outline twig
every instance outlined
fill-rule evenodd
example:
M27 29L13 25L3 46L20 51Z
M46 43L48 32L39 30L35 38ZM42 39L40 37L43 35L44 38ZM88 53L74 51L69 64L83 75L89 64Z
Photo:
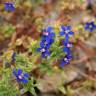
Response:
M84 73L78 68L72 66L70 67L79 73L79 74L87 78L88 79L96 82L96 78L94 78Z
M78 40L77 46L78 46L88 55L94 55L95 54L96 56L96 51L92 49L86 47L85 44L82 40Z
M18 33L14 32L11 39L11 43L14 44L16 40L17 36L17 34Z
M72 61L71 64L76 64L84 62L88 60L88 59L92 59L91 58L96 56L96 54L92 55L91 55L80 58L82 59Z

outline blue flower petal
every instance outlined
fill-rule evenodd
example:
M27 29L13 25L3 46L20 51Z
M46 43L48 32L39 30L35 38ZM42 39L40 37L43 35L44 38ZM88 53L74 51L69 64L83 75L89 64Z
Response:
M50 43L48 42L50 42L50 38L48 37L46 37L46 42Z
M85 28L85 30L88 30L89 28L89 23L86 23Z
M13 69L13 75L15 76L19 75L17 73L17 70L15 69Z
M96 25L94 25L94 29L96 29Z
M26 74L25 72L24 77L29 78L29 74L27 72Z
M89 23L90 25L94 26L94 22L93 21Z
M42 53L42 58L46 58L46 54L44 53Z
M41 52L41 49L43 48L37 48L37 52Z
M50 52L48 51L46 51L46 55L49 56L50 56Z
M65 31L65 27L66 26L62 25L61 26L62 31Z
M74 32L70 31L69 34L70 35L74 35Z
M40 42L40 47L44 47L45 46L45 42L43 41Z
M63 61L60 63L60 67L63 68L65 64L66 65L67 64Z
M70 63L63 60L65 59L62 59L60 65L61 69L62 68L67 64Z
M55 37L55 33L52 32L50 35L51 37Z
M72 59L72 55L67 55L68 60L71 60Z
M95 30L92 28L89 29L91 33L92 32Z
M16 55L15 51L12 55L12 61L15 61L16 59Z
M64 36L65 34L64 30L63 32L62 30L60 33L60 36Z
M50 44L47 44L45 49L48 50L50 48Z
M50 39L50 46L54 41L54 39Z
M42 58L47 58L45 57L50 56L50 53L47 49L46 51L42 53Z
M18 78L16 78L16 79L19 84L22 80Z
M70 50L68 47L64 47L63 50L63 52L67 53L65 54L70 54L71 51Z
M70 30L71 32L72 27L71 26L67 26L66 25L65 30Z
M63 40L62 43L66 48L68 46L66 45L70 42L65 42L65 40Z
M68 43L69 41L69 35L67 33L65 37L65 42Z
M27 84L28 82L28 80L24 78L22 79L22 83Z
M18 69L18 75L21 75L23 71L21 70L23 69Z
M50 26L48 26L46 30L46 32L50 32L49 33L51 32L53 28Z

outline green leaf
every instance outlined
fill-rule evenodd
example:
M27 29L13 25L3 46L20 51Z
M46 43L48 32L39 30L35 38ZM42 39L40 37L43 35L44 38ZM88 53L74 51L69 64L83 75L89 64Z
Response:
M8 79L7 77L6 79L5 79L1 81L0 82L0 96L16 96L17 92L17 90L15 86L13 86L13 85Z
M57 88L65 95L66 93L66 88L65 90L64 86L61 86Z
M14 31L15 33L15 28L10 24L7 26L6 26L3 32L4 32L5 37L8 37L13 34Z
M34 96L38 96L37 95L34 88L31 88L30 91Z

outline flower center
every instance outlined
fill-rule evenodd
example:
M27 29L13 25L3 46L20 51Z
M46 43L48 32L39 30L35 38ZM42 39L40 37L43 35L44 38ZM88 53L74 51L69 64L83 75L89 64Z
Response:
M13 5L10 4L7 6L11 7Z
M67 35L70 31L71 30L66 30L65 32Z
M68 59L66 58L64 58L64 61L68 62Z
M68 43L67 46L68 47L72 47L72 45Z
M41 52L45 52L45 51L44 47L41 51Z
M90 25L89 28L92 28L94 26Z
M43 43L46 45L49 43L46 41Z
M47 32L43 32L43 35L48 36L50 34Z
M23 75L19 75L18 78L21 79L23 78Z

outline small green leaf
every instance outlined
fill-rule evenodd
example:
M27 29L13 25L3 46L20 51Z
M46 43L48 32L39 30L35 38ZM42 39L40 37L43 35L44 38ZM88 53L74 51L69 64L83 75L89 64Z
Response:
M65 90L64 86L61 86L58 88L65 96L66 92L66 88Z
M38 96L37 95L34 88L31 88L30 91L34 96Z

